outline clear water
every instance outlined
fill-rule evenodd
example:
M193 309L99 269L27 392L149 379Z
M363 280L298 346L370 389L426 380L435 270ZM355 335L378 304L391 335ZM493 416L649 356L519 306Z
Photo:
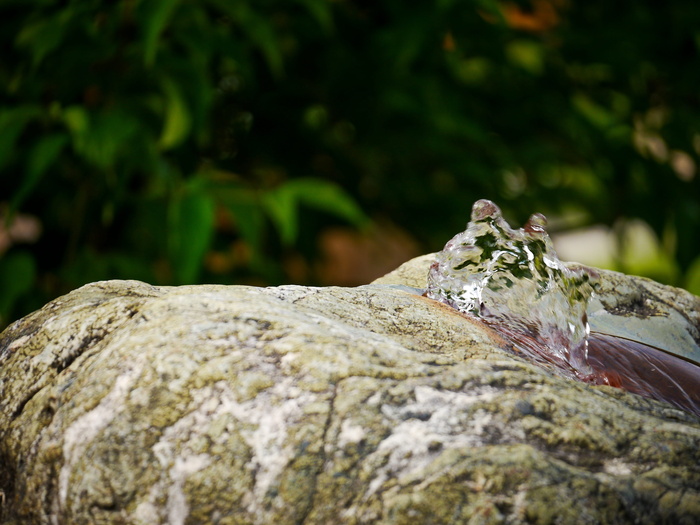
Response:
M667 402L700 417L700 366L642 342L589 331L586 310L598 277L592 270L567 266L558 259L545 228L546 220L541 214L534 214L521 229L512 229L502 217L500 209L487 199L474 203L467 229L450 240L430 268L426 296L450 305L466 315L476 316L502 336L516 352L564 376L593 384L613 386L647 397Z
M492 201L480 200L474 204L467 229L450 240L438 255L429 272L426 296L447 304L464 313L476 316L495 328L512 342L516 350L544 364L552 365L562 374L589 382L594 373L588 362L588 348L589 328L586 312L588 301L593 293L593 284L597 277L591 270L580 268L569 268L558 259L545 228L546 220L542 214L533 214L522 229L512 229L503 218L500 210Z

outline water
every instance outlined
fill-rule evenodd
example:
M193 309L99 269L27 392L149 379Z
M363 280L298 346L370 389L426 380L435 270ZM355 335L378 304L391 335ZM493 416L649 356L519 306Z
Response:
M589 363L595 372L590 383L617 387L642 396L667 402L700 417L700 367L694 363L676 356L653 346L625 338L592 332L589 341Z
M522 229L512 229L503 218L500 209L487 199L475 202L467 229L450 240L430 268L425 296L452 306L466 315L478 317L511 343L514 351L563 376L593 384L617 387L637 394L667 402L700 416L700 366L645 343L590 331L586 313L589 300L593 295L598 276L593 270L580 267L569 267L558 259L546 230L546 220L542 214L533 214Z
M594 372L588 362L588 342L589 328L586 311L597 275L588 269L567 267L558 259L545 228L546 220L542 214L533 214L522 229L512 229L503 218L500 210L492 201L480 200L474 204L467 229L450 240L438 255L429 272L426 296L447 304L464 313L474 315L497 328L502 327L517 343L518 350L539 362L552 365L560 372L575 379L587 380Z

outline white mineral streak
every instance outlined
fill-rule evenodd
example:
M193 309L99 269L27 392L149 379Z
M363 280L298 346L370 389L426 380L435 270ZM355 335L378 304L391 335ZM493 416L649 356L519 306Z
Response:
M189 475L205 468L212 463L212 458L205 454L194 454L188 442L190 438L197 436L197 430L206 427L221 411L222 406L218 398L220 391L211 387L191 391L193 410L163 431L162 436L152 449L164 472L168 472L168 479L161 478L151 491L148 499L140 504L136 509L134 519L141 523L148 523L148 517L157 512L157 499L167 493L167 501L165 507L169 524L183 525L189 513L189 509L184 492L184 485Z
M29 335L25 335L20 337L15 340L9 345L7 349L7 353L11 353L25 344L30 340L31 336Z
M477 402L487 402L495 398L497 391L490 386L468 392L441 391L428 386L419 386L414 389L415 402L401 406L383 405L381 411L391 421L392 433L382 441L377 449L368 459L368 464L381 465L374 470L375 475L364 497L365 501L390 479L398 479L418 473L434 460L444 449L478 446L482 444L481 435L493 416L489 412L477 410L475 414L470 415L467 409ZM470 432L465 432L465 425L470 428Z
M135 525L151 525L155 523L159 523L161 520L159 508L155 503L160 492L160 486L156 484L151 487L148 499L140 503L136 508L130 517L132 521Z
M169 525L184 525L186 519L189 513L189 506L183 489L188 476L205 468L213 461L209 455L203 454L189 456L176 458L174 466L169 471L171 482L168 492L167 508Z
M520 523L525 522L527 503L529 491L527 485L521 485L520 488L513 497L513 503L510 514L507 517L507 522L512 523Z
M351 444L356 444L361 442L367 434L365 430L360 424L355 424L349 419L347 419L342 421L340 432L337 439L337 448L342 449Z
M68 310L65 315L55 316L45 321L44 328L47 332L62 333L64 335L58 339L49 341L41 352L32 358L32 361L37 364L52 364L59 360L67 360L76 355L79 354L84 345L85 341L91 339L96 335L93 330L95 326L101 326L96 313L90 315L84 312L85 307L75 307ZM76 312L76 316L82 316L83 322L71 327L71 330L67 330L62 326L66 318L70 318L71 312Z
M603 467L604 472L610 475L617 476L626 476L632 474L632 469L630 465L623 461L618 458L614 458L614 459L604 462Z
M169 523L183 524L189 512L183 491L187 476L208 466L213 459L205 454L187 455L190 448L187 443L189 436L197 436L214 421L226 413L234 416L240 423L236 429L251 450L251 460L246 466L254 482L253 491L245 497L243 503L251 516L264 516L265 510L261 505L267 493L274 485L294 455L293 440L289 439L289 427L298 423L304 418L304 407L315 401L317 397L294 386L292 378L285 378L272 387L262 391L251 399L240 402L235 394L225 382L218 382L213 386L191 392L195 409L165 430L161 439L153 447L154 454L163 468L170 474L167 489L162 480L158 483L159 489L152 492L147 501L140 504L137 511L140 521L145 523L145 517L151 515L160 494L167 490L167 510Z
M111 391L105 396L95 408L81 416L64 431L63 458L64 462L59 475L59 497L60 505L64 506L67 498L70 475L75 464L83 455L91 443L99 434L105 428L113 421L115 417L125 409L125 401L133 384L141 374L144 360L136 358L129 363L128 367L121 375L117 376Z
M260 393L252 399L240 403L230 397L224 400L224 410L234 416L242 423L238 431L252 451L251 461L245 466L254 476L255 483L252 494L243 501L248 511L253 516L263 516L265 511L261 505L268 491L278 479L294 455L293 440L288 439L289 428L299 423L304 418L304 406L316 400L316 396L308 392L304 392L295 386L292 378L286 377L272 387Z

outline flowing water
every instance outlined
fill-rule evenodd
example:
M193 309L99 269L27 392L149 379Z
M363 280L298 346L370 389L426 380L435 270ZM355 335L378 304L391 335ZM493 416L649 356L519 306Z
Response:
M467 229L450 240L430 268L425 296L449 305L467 315L478 317L510 342L516 352L564 376L593 384L610 385L649 397L666 401L700 416L700 368L694 364L643 343L603 334L590 333L586 310L599 276L591 269L569 267L559 260L545 228L546 220L541 214L533 214L522 229L512 229L502 217L500 209L488 200L475 202Z

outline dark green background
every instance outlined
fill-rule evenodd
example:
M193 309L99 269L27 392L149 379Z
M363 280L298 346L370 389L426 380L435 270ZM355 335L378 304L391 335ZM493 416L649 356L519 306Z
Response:
M700 13L695 2L538 0L530 2L436 0L432 2L315 0L103 1L1 0L0 7L0 202L6 230L15 220L41 225L41 236L28 243L17 237L0 257L0 327L84 282L110 278L135 278L158 284L209 282L275 284L292 280L288 260L302 261L306 282L323 282L314 271L319 236L332 225L352 225L369 235L374 225L390 220L417 240L420 253L437 250L466 223L472 202L483 197L497 201L510 221L519 225L535 210L555 218L554 230L599 223L620 226L622 219L640 218L654 229L672 265L650 276L700 292L700 177L694 172L700 149ZM227 264L204 264L214 254L230 254Z

